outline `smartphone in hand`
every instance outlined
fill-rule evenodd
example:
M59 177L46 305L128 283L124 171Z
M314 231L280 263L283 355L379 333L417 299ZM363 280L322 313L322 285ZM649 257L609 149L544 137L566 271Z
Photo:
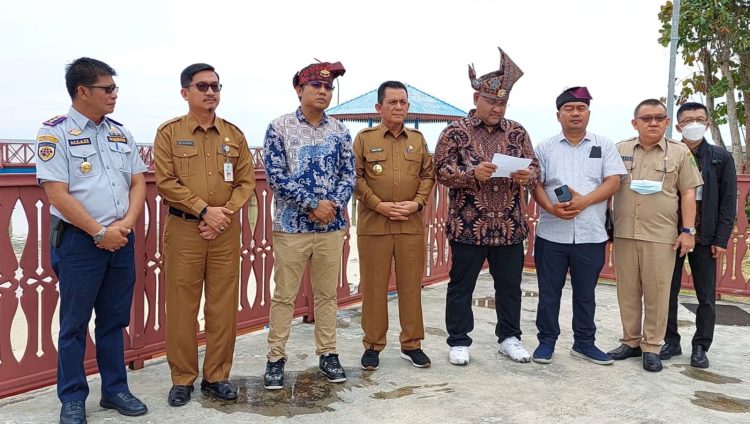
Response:
M572 195L567 185L564 185L554 189L555 194L557 198L558 202L562 203L564 202L568 202L572 200Z

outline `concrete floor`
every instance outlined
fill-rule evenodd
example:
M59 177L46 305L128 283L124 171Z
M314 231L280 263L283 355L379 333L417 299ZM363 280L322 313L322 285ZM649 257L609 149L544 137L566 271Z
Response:
M338 349L349 378L345 384L329 384L317 372L317 362L312 345L313 326L296 321L288 347L287 375L284 390L266 392L261 385L265 361L265 332L238 337L231 380L241 388L238 402L222 402L206 398L197 390L188 406L173 408L165 402L170 383L168 367L164 358L148 361L144 369L129 372L130 388L149 408L149 414L131 419L98 406L100 381L97 375L90 378L91 395L87 403L89 423L179 423L264 422L457 423L530 423L543 422L610 423L750 423L750 335L746 326L717 325L713 348L709 354L711 368L705 371L689 367L690 339L694 330L694 314L682 305L679 310L684 355L665 362L665 370L654 374L643 371L639 357L602 367L573 357L568 353L572 344L570 290L566 287L560 321L562 332L552 364L517 364L497 353L494 333L495 315L482 298L494 295L490 275L482 274L474 296L476 300L471 364L462 368L448 363L444 314L445 283L423 291L424 314L427 336L423 347L434 363L429 369L417 369L398 356L398 324L396 298L390 302L391 318L390 344L381 355L380 369L371 373L359 370L362 348L359 307L339 311ZM50 387L0 400L0 423L57 423L59 406L54 387ZM606 351L616 347L621 332L615 286L602 284L597 289L598 346ZM530 353L535 347L536 277L532 274L524 274L522 318L523 341ZM718 302L742 318L750 309L745 303ZM681 296L681 302L696 303L690 294Z

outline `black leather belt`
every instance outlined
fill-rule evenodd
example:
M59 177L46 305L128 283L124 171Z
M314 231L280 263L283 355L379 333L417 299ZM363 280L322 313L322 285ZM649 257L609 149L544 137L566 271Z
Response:
M186 220L193 221L199 221L202 220L198 217L194 215L186 213L178 209L173 207L169 207L169 213L172 215L180 217Z

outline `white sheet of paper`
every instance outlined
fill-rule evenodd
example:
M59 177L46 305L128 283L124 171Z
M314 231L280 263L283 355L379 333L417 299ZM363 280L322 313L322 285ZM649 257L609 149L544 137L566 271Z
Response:
M522 170L528 167L532 160L530 159L510 156L499 153L495 153L492 160L493 164L497 165L497 169L492 175L492 177L510 177L510 173L518 170Z

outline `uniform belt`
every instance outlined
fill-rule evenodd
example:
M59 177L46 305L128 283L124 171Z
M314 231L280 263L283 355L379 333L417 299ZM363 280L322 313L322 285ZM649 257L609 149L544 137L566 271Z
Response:
M193 221L199 221L202 220L198 217L194 215L186 213L178 209L173 207L169 207L169 213L172 215L180 217L186 220Z

